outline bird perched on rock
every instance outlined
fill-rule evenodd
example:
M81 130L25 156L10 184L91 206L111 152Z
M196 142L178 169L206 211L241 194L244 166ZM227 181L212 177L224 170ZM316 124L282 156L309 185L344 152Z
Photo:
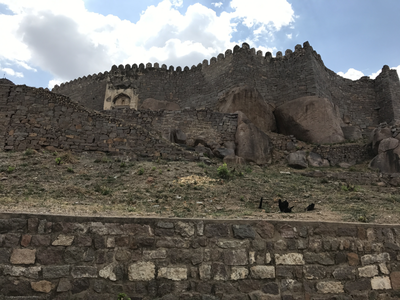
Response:
M262 209L263 199L263 198L262 196L259 203L259 207L257 208Z
M288 200L287 202L286 200L282 202L280 198L279 200L279 208L281 212L288 213L292 212L292 210L294 206L290 207L289 206Z
M311 204L307 206L305 210L307 211L311 211L314 210L315 206L314 202L313 204L312 202Z

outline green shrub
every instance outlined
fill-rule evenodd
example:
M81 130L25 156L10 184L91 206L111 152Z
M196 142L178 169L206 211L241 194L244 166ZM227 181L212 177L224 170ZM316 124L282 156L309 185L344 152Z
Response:
M218 167L217 171L218 177L225 179L229 179L230 175L231 175L226 163L222 164L224 165Z
M67 172L74 173L74 170L70 167L68 167L67 170Z
M130 298L124 293L120 293L118 296L117 300L131 300L131 298Z
M55 160L56 164L59 165L61 164L62 160L60 157L57 157Z
M138 175L143 175L144 173L144 169L142 168L141 167L138 171Z
M9 166L7 170L8 173L12 173L15 169L15 167Z

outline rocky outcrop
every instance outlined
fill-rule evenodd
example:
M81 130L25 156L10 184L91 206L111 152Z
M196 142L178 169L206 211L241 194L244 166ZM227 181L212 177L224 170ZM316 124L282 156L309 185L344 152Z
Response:
M287 102L277 108L274 112L276 118L278 130L279 133L287 135L293 135L298 139L306 142L319 144L343 142L345 140L341 126L341 120L335 106L326 98L320 98L316 96L307 96Z
M273 112L273 107L265 102L261 94L256 89L241 86L243 87L236 87L219 99L218 107L218 111L224 113L233 113L237 111L243 112L251 122L261 130L266 133L270 131L276 131L276 124Z
M237 112L238 114L238 125L235 138L237 146L236 151L236 155L243 158L247 162L253 162L260 165L270 163L272 159L272 144L270 138L247 118L245 114L241 112Z
M180 110L180 108L178 104L173 102L157 100L153 98L148 98L144 100L140 107L141 110L150 110L154 111L161 110L170 110L175 111Z
M378 170L383 173L400 173L400 146L398 130L399 125L395 126L388 127L390 126L381 127L374 129L371 135L371 142L373 151L376 155L371 161L369 165L370 168Z

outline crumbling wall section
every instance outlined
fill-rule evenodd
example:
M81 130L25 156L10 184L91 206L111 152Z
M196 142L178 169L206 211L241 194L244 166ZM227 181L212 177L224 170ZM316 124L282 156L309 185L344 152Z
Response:
M6 96L0 99L7 109L5 114L9 121L2 131L4 139L2 146L4 150L24 150L29 148L36 149L47 147L69 150L84 151L101 151L126 153L143 157L152 157L161 156L174 159L183 158L193 158L193 155L163 139L158 132L149 128L128 123L122 120L90 110L64 96L55 94L44 90L22 86L10 86Z
M123 110L117 110L109 111L106 113L118 119L123 119L132 124L151 127L160 132L164 138L169 140L173 131L178 130L186 134L187 140L187 144L192 144L197 140L203 140L209 145L219 147L228 142L235 142L235 135L237 127L237 114L224 114L208 110L185 109L180 111L145 111Z
M396 70L390 70L388 66L384 66L381 73L377 77L375 81L375 88L377 100L377 109L379 116L379 122L381 123L385 122L389 123L394 120L400 120L400 86L399 77Z

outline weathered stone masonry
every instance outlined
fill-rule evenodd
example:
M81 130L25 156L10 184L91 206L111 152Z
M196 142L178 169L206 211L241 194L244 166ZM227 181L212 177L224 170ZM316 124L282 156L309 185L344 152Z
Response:
M0 112L2 121L0 125L0 141L4 150L24 150L28 148L37 149L50 146L60 149L83 151L101 151L127 153L147 157L154 157L161 156L165 158L192 158L193 154L188 153L164 138L153 128L166 131L170 130L172 125L177 128L184 126L198 132L204 131L204 135L213 137L216 142L233 141L237 123L237 115L227 115L205 111L191 111L183 112L178 116L160 112L152 116L151 112L141 114L134 111L131 118L124 120L118 118L123 112L111 116L88 109L64 96L58 95L44 90L22 86L0 85ZM163 120L170 120L170 124L165 125ZM199 115L194 123L193 114Z
M251 220L152 219L146 218L107 218L12 214L0 214L0 299L116 299L118 293L124 292L134 299L345 299L398 299L400 295L400 226L387 226L383 225Z
M139 65L113 66L109 72L90 75L54 87L53 92L66 95L88 107L98 110L103 110L104 95L108 79L116 87L134 89L139 98L139 108L145 99L150 98L178 103L180 107L207 108L216 111L218 106L218 100L223 94L240 85L244 85L258 90L266 102L278 106L288 101L301 97L314 95L328 98L338 107L342 118L366 131L384 121L389 122L400 117L400 87L399 78L396 71L385 66L382 73L374 80L364 77L355 81L343 78L325 67L320 55L315 52L307 41L302 45L297 45L294 50L286 50L284 55L279 51L274 58L268 51L263 57L262 51L257 51L244 43L242 47L235 46L233 50L228 49L225 53L204 61L196 66L182 68L148 63Z

